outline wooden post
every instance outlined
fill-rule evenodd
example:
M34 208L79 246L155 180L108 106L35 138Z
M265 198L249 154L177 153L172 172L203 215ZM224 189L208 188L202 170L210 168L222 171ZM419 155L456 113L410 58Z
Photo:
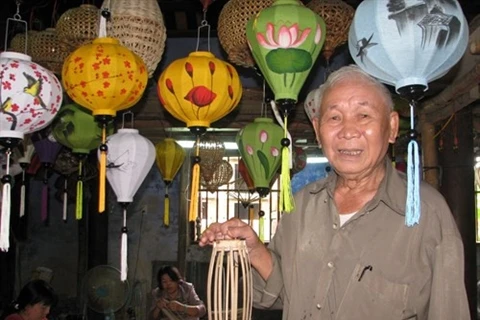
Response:
M443 169L441 191L451 209L461 235L463 240L465 256L465 282L470 308L472 319L476 319L477 308L476 289L476 245L475 222L476 217L474 187L474 164L473 141L473 119L471 107L467 107L456 113L455 117L445 129L444 147L442 151L439 155L440 163Z
M420 128L423 159L424 180L435 188L439 189L439 173L440 168L438 165L438 160L437 147L435 139L435 126L427 121L425 114L420 114Z

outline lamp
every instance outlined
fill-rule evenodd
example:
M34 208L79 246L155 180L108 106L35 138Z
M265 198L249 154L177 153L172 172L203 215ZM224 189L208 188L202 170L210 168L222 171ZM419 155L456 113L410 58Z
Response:
M305 81L321 49L325 39L325 24L321 17L306 7L301 2L294 0L276 0L271 6L262 10L247 23L247 39L254 58L258 65L265 79L274 93L275 99L272 103L277 120L284 126L284 137L282 141L282 159L280 203L281 210L290 212L295 208L290 183L290 146L291 142L288 138L287 123L288 115L295 106L299 92ZM278 113L276 104L278 105L283 114Z
M138 129L130 129L122 128L116 133L110 136L107 142L108 152L107 178L117 197L117 200L121 205L123 209L123 222L121 242L121 281L127 280L127 258L128 254L127 247L127 236L128 230L126 224L126 214L128 204L132 202L134 196L150 170L155 160L155 148L152 142L139 134ZM99 150L98 156L101 157L101 151Z
M168 189L171 183L183 164L186 156L183 148L172 138L166 138L155 145L156 157L156 164L163 178L165 185L164 214L164 225L168 227L170 223L170 202Z
M62 73L62 82L66 92L76 103L92 111L93 115L102 126L102 138L100 164L99 191L99 212L105 211L105 170L107 154L106 142L107 130L108 125L119 110L127 109L139 101L146 87L148 74L145 64L136 54L120 44L117 39L106 37L96 38L91 44L83 45L74 51L64 62ZM104 22L105 17L101 16Z
M405 224L412 227L420 221L420 193L419 189L421 170L419 166L419 154L414 121L415 106L417 102L428 88L428 83L446 74L459 60L464 54L468 40L468 25L457 0L445 2L413 1L386 1L364 0L357 9L349 33L349 50L354 60L359 67L386 84L393 85L399 94L410 101L410 141L408 145L407 190L407 198Z

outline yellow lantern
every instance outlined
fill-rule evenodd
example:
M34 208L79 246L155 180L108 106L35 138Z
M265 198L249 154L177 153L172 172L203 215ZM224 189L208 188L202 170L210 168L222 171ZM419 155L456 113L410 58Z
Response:
M156 163L163 178L163 180L166 186L165 189L164 214L164 225L168 227L169 225L169 198L168 189L171 183L176 175L183 164L186 156L184 150L174 139L170 138L166 138L155 146L156 154Z
M161 104L176 118L184 122L197 137L197 147L201 135L205 132L212 122L216 121L228 114L237 106L242 94L242 86L237 72L233 66L228 63L216 58L210 51L197 51L190 53L188 57L176 60L165 69L158 80L158 93ZM195 221L198 208L198 192L200 181L200 160L198 146L195 155L195 163L193 167L191 189L191 195L189 213L189 221Z
M64 62L62 73L62 82L65 91L76 103L91 110L96 119L102 126L102 140L100 162L99 195L99 212L103 212L105 208L105 172L107 155L106 138L107 124L112 121L117 111L131 107L139 101L146 87L148 77L148 73L145 65L141 58L125 47L121 45L117 39L106 37L95 39L92 43L81 46L70 55Z

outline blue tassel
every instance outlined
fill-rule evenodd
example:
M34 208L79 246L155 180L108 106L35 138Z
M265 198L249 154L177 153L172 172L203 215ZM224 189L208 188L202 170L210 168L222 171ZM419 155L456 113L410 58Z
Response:
M409 142L408 147L407 172L407 190L406 211L405 222L406 226L411 227L419 223L421 206L420 201L420 180L419 163L420 165L419 156L419 149L417 141L413 139Z

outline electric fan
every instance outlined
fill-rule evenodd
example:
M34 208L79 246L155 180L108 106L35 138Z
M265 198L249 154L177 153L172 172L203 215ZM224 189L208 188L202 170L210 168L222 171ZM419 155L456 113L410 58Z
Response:
M101 265L93 268L88 271L84 278L82 286L84 312L85 316L87 312L87 307L97 313L103 314L105 316L104 320L111 320L115 319L115 313L125 305L128 299L130 290L128 281L121 281L120 276L120 271L113 267L106 265Z

